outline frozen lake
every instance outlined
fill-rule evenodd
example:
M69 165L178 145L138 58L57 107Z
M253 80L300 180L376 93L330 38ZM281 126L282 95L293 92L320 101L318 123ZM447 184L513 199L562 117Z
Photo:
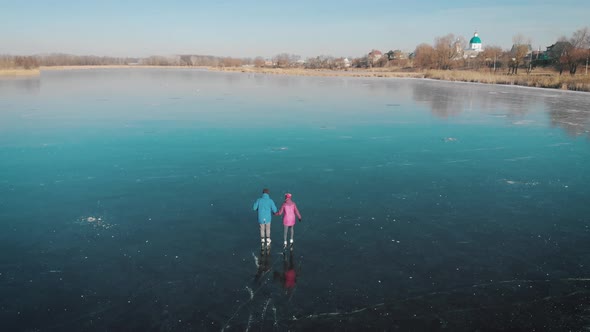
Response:
M545 331L582 330L590 325L590 94L548 90L404 79L296 77L167 69L43 71L41 78L0 81L0 320L5 331L143 331L346 330L459 331L516 329ZM257 218L251 207L266 186L279 207L285 192L292 193L304 219L295 226L295 245L292 252L282 250L282 219L273 216L272 231L273 245L267 253L260 250Z

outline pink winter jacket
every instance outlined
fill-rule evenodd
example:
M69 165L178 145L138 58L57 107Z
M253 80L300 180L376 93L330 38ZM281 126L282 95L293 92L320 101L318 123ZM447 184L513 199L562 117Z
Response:
M296 215L298 219L301 219L301 216L299 212L295 203L290 199L286 199L282 206L277 214L278 215L283 215L283 224L286 226L292 226L294 225L296 220L295 217Z

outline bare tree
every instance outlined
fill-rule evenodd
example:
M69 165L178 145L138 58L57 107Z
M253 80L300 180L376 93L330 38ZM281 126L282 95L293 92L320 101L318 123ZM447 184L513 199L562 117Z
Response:
M289 67L289 66L291 62L291 58L289 54L287 53L282 53L277 55L273 58L273 62L277 67L282 68L284 68Z
M569 40L573 47L585 49L590 47L590 30L588 27L584 27L577 30L573 33L571 38Z
M451 69L454 61L460 57L462 49L460 44L461 43L457 44L457 40L453 34L448 34L441 37L436 37L434 47L435 52L437 68L442 69Z
M519 33L515 35L512 38L513 45L522 45L527 43L527 39L523 34ZM530 44L530 41L529 42Z
M226 57L227 58L223 58L220 63L220 66L225 67L240 67L242 64L242 60L238 58Z
M0 55L0 68L4 68L2 69L9 68L14 68L14 59L12 56L4 55Z
M573 33L572 38L560 37L556 43L551 46L549 53L554 66L559 70L560 75L562 74L564 69L567 69L571 75L575 75L579 64L584 62L588 55L585 47L584 49L586 36L584 35L584 31L579 30Z
M183 66L191 66L193 65L191 60L191 56L189 55L181 55L180 58L180 65Z
M468 45L468 43L467 39L463 36L457 36L457 37L454 44L455 46L461 48L457 50L459 53L466 49Z
M369 59L367 55L364 55L366 56L355 58L353 58L351 63L351 67L356 68L367 68L369 65Z
M588 59L589 54L590 42L590 31L588 27L584 27L575 31L572 36L569 40L570 47L565 49L564 58L564 62L567 63L568 68L571 75L575 75L577 70L578 65L581 64Z
M518 73L518 69L525 60L526 57L529 51L529 47L530 46L521 44L519 45L514 45L511 51L512 59L511 57L510 68L512 74L516 74Z
M13 63L14 67L18 68L29 69L38 68L39 64L36 58L32 56L15 56L13 60Z
M257 67L263 67L265 64L265 59L259 56L254 59L254 66Z
M138 62L139 58L123 58L99 56L81 56L56 53L58 54L53 54L38 56L33 56L40 66L64 66L69 65L73 66L82 65L94 65L98 66L103 65L124 65Z
M297 64L301 58L299 55L294 54L290 54L289 57L289 63L292 65L297 65Z
M424 43L418 45L414 53L414 66L423 69L427 69L434 68L436 60L436 51L431 45Z
M312 57L307 59L305 63L305 68L310 69L320 69L321 67L321 63L319 55L318 57Z
M509 69L512 74L518 74L518 68L526 61L526 57L529 52L532 51L530 46L531 44L531 39L527 38L523 35L519 33L519 34L513 36L512 40L513 44L511 51L512 58L509 64Z
M387 56L383 56L378 59L378 60L373 62L373 66L376 67L385 67L387 65L388 61L388 60Z
M311 69L336 69L340 65L338 61L333 56L325 55L320 55L320 56L309 58L305 61L304 68Z
M501 61L503 50L498 46L488 46L478 55L476 59L480 66L485 66L491 71L495 73L501 66Z

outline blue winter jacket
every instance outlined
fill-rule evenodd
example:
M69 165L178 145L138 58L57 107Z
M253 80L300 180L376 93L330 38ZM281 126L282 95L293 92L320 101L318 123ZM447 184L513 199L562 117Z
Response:
M270 223L271 221L272 213L277 213L277 208L274 202L267 193L263 193L262 197L257 199L253 206L253 210L258 212L258 223L263 224Z

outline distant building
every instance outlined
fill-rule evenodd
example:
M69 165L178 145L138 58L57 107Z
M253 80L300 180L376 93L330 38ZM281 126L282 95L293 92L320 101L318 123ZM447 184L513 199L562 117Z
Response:
M368 60L371 65L379 60L380 60L383 55L383 54L381 51L373 49L368 55Z
M542 61L548 60L548 57L547 52L543 51L541 51L541 47L539 46L538 50L532 52L532 59L535 60L544 60Z
M559 59L563 54L564 56L565 51L571 48L571 44L567 41L559 41L547 47L546 46L546 51L544 53L546 59L549 60L554 60Z
M482 43L480 37L479 37L477 32L475 32L473 37L470 39L468 51L469 50L480 52L483 51L482 47Z
M473 58L477 57L479 53L483 52L482 42L477 32L475 32L473 37L470 39L468 47L464 50L463 54L463 58Z
M341 58L343 57L334 59L334 66L339 69L349 68L351 65L351 63L349 59L347 58Z
M385 54L390 61L393 60L400 60L407 59L407 54L404 53L400 50L390 50L389 52L385 53Z

